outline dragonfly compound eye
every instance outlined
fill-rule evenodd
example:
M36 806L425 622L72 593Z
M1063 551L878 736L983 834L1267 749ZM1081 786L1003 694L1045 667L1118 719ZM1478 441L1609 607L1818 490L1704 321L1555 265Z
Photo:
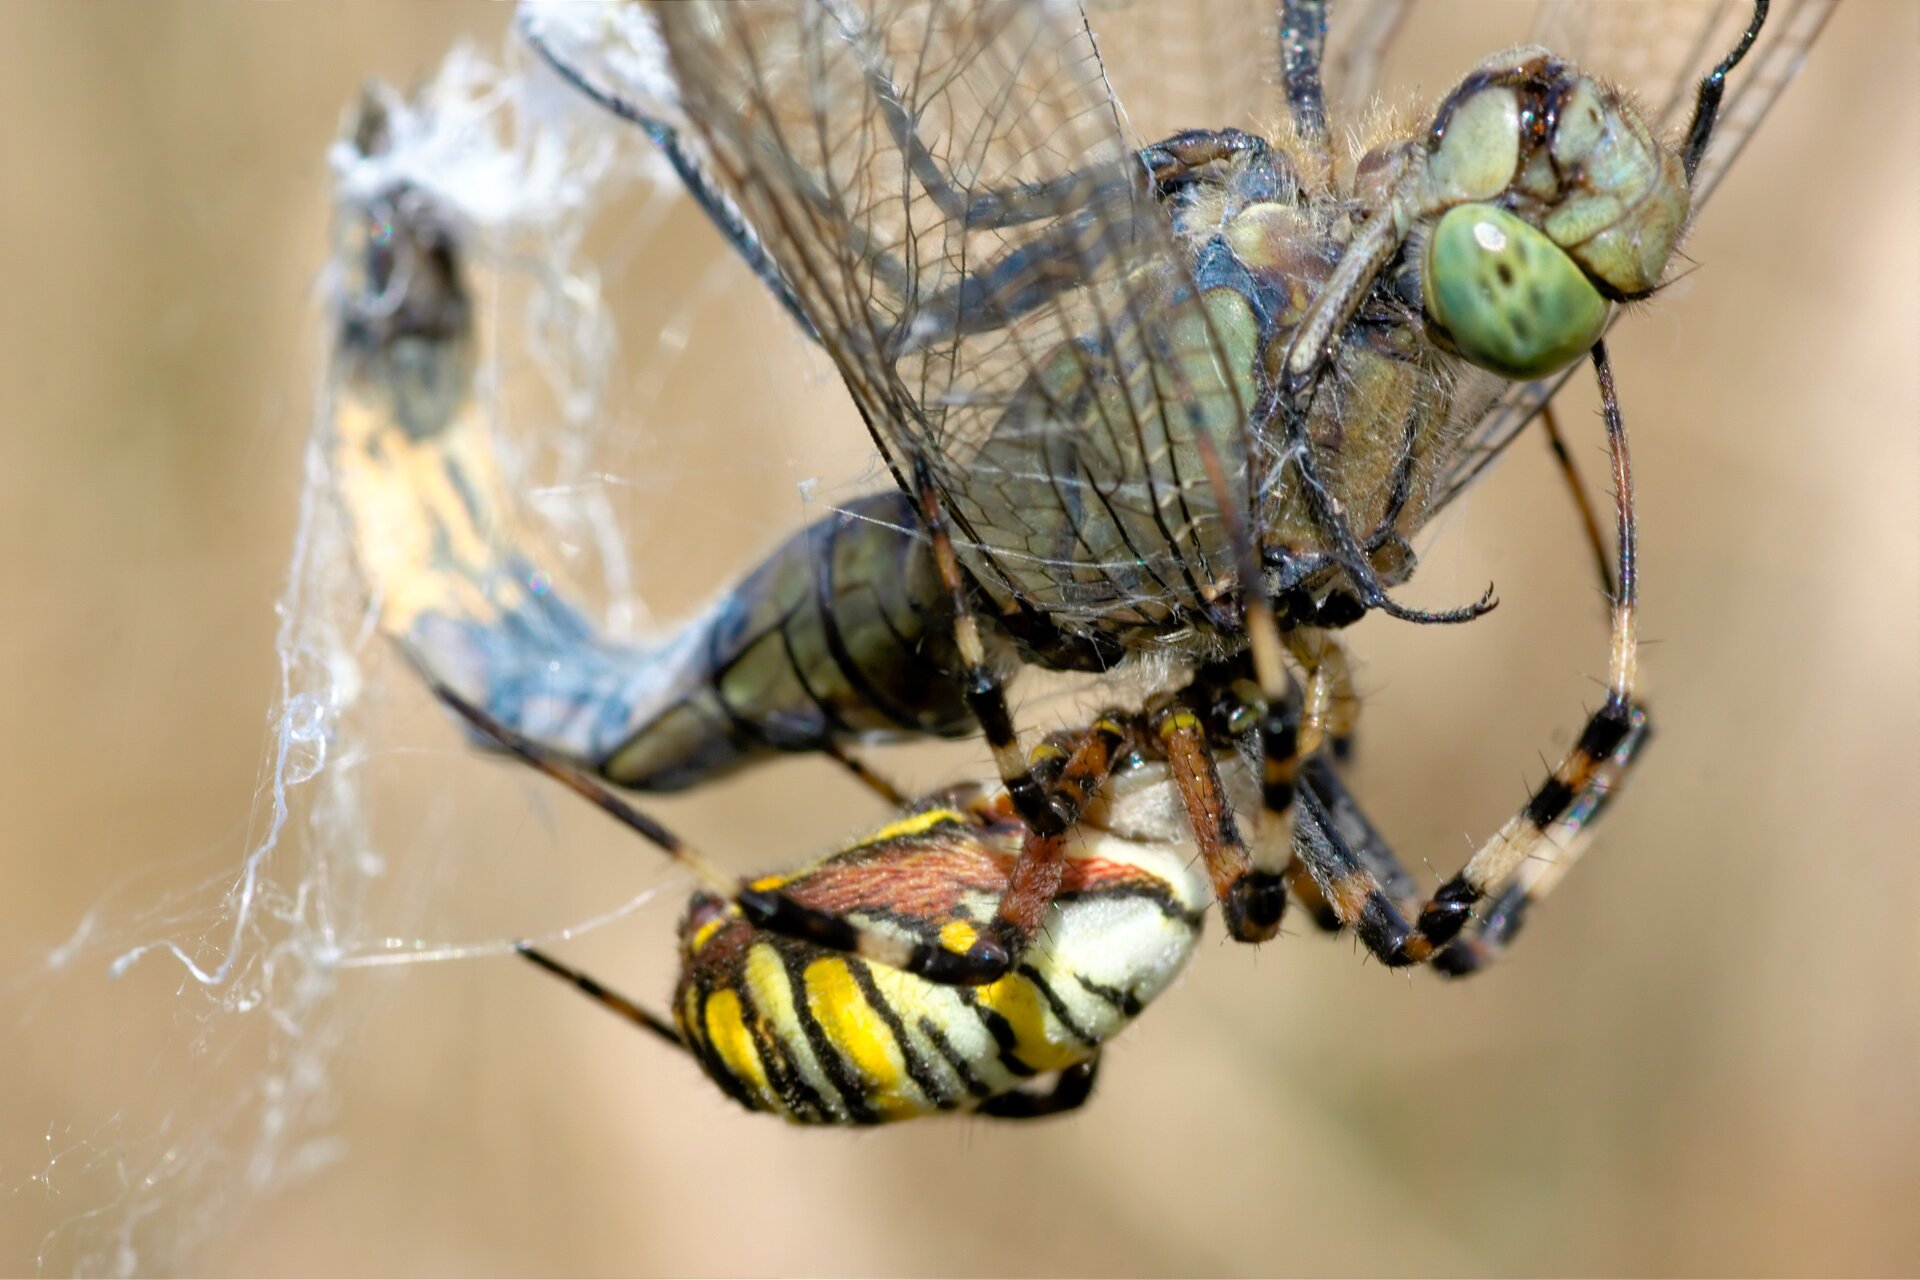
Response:
M1543 233L1507 211L1491 205L1473 204L1454 207L1440 219L1427 243L1422 268L1425 307L1430 324L1466 360L1513 380L1533 380L1564 368L1590 349L1605 327L1610 307L1579 266Z

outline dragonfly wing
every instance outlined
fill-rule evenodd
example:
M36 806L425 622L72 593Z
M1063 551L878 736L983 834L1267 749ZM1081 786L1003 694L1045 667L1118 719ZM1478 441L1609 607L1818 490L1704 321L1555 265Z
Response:
M1086 0L1085 13L1117 101L1123 105L1135 139L1146 141L1167 137L1183 129L1237 127L1258 131L1270 127L1282 107L1277 68L1277 5L1231 0L1195 0L1175 6L1150 0Z
M1175 5L1156 0L1086 0L1086 15L1115 90L1138 139L1157 139L1187 128L1232 126L1265 133L1285 114L1284 96L1279 87L1278 0L1189 0ZM1358 119L1374 97L1382 63L1406 13L1408 0L1336 0L1329 8L1322 75L1330 119L1336 126Z
M1220 536L1214 499L1193 449L1196 432L1211 431L1245 502L1245 387L1228 375L1222 342L1123 126L1089 31L1074 11L1049 3L974 4L968 0L822 0L809 4L664 4L654 10L686 111L721 184L754 227L843 376L880 450L904 488L917 459L930 467L966 552L985 584L1006 602L1106 619L1135 595L1202 598L1212 568L1204 545Z
M1336 123L1357 121L1365 115L1377 93L1382 66L1408 12L1409 0L1343 0L1333 5L1329 19L1323 78L1328 99L1329 119Z

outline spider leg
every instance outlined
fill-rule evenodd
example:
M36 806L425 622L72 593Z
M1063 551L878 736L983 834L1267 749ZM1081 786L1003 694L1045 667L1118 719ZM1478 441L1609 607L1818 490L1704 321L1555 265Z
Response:
M1020 749L1001 678L987 662L984 646L950 535L940 496L925 457L915 456L912 473L938 572L953 603L952 628L962 668L965 700L980 725L1001 780L1019 816L1036 835L1051 836L1061 834L1078 815L1062 796L1054 794L1035 774Z
M909 944L863 928L839 915L798 904L776 884L748 886L735 898L748 920L756 926L890 965L942 985L977 986L996 982L1014 968L1039 932L1064 878L1067 856L1066 831L1040 832L1030 825L992 918L980 929L956 918L939 931L937 940ZM1026 769L1050 803L1075 820L1105 782L1121 750L1136 734L1116 713L1101 717L1067 746L1052 741L1036 748Z
M1323 755L1308 761L1302 770L1302 787L1317 802L1313 809L1314 820L1301 827L1323 841L1342 841L1364 869L1370 872L1394 901L1406 901L1417 893L1417 882L1397 858L1387 841L1375 828L1330 761Z
M715 897L732 901L752 925L941 982L968 983L990 981L1009 967L1003 948L983 937L959 951L946 941L913 941L861 926L843 916L800 905L775 889L740 887L674 833L620 796L604 781L580 769L549 748L509 728L428 675L428 681L442 701L488 739L591 802L648 841L668 857L688 868Z
M1353 681L1352 661L1343 642L1331 630L1315 627L1298 627L1285 633L1282 641L1305 675L1302 717L1297 750L1302 757L1314 757L1324 745L1330 745L1337 756L1345 754L1357 726L1360 705Z
M1370 836L1372 832L1320 753L1322 744L1330 742L1334 756L1344 758L1348 753L1360 706L1352 681L1351 662L1344 645L1328 630L1300 626L1284 634L1283 641L1305 674L1300 728L1296 740L1295 786L1310 786L1320 780L1322 808L1329 808L1325 793L1327 780L1339 788L1345 806ZM1281 876L1288 890L1323 931L1337 931L1341 926L1340 918L1313 878L1307 860L1294 849ZM1318 810L1309 810L1307 823L1296 825L1295 841L1323 842L1329 837L1320 829L1323 816Z
M1383 838L1369 824L1326 762L1316 760L1306 771L1301 803L1307 819L1297 851L1311 889L1290 878L1290 887L1302 901L1325 900L1339 927L1351 927L1372 955L1391 968L1429 962L1447 976L1464 976L1485 967L1502 953L1522 926L1527 908L1550 892L1583 851L1595 824L1652 732L1645 711L1635 707L1627 736L1590 774L1557 817L1538 826L1526 841L1522 864L1494 888L1467 901L1469 907L1484 897L1490 904L1472 924L1456 885L1471 882L1464 873L1441 887L1410 925L1397 905L1414 881ZM1485 848L1496 848L1516 824L1532 825L1532 803ZM1436 925L1456 920L1451 933Z
M1236 940L1258 942L1277 934L1286 903L1285 871L1295 852L1295 780L1301 759L1300 720L1272 602L1268 599L1258 549L1236 504L1218 451L1210 437L1200 433L1195 439L1234 555L1244 631L1261 703L1257 726L1261 752L1262 818L1254 855L1249 857L1232 882L1224 885L1213 860L1209 861L1229 932ZM1208 844L1189 784L1180 788L1204 851ZM1206 761L1205 776L1218 791L1217 775L1203 737L1198 746ZM1217 806L1227 834L1233 833L1231 809L1223 797Z
M1325 755L1310 758L1301 770L1301 786L1307 797L1301 807L1303 820L1297 826L1296 842L1307 841L1313 848L1304 857L1297 848L1284 874L1289 894L1307 910L1316 926L1329 933L1343 928L1340 918L1309 869L1339 859L1343 848L1372 874L1392 901L1404 901L1415 893L1416 883L1374 828Z
M1066 842L1064 833L1043 834L1030 829L988 929L989 936L1001 949L1006 959L998 972L983 973L981 981L995 980L1016 963L1038 933L1065 875ZM1070 750L1056 743L1043 744L1031 757L1034 764L1053 758L1061 763L1048 788L1056 803L1076 815L1080 814L1105 782L1125 744L1134 736L1115 713L1099 717Z
M510 728L428 675L439 698L484 736L592 802L691 870L718 896L732 900L752 925L909 972L935 982L972 985L992 982L1007 973L1037 931L1064 875L1064 833L1103 783L1128 730L1113 716L1097 720L1052 779L1044 781L1020 754L999 682L987 666L972 615L966 611L964 586L929 485L929 520L945 579L959 603L956 627L975 709L1002 766L1003 782L1017 812L1025 795L1031 808L1023 814L1029 833L994 918L984 933L968 930L917 942L859 925L843 916L798 904L773 885L738 889L672 832L549 747ZM885 795L898 792L859 765L858 772ZM1059 748L1041 748L1033 763L1055 760ZM842 763L857 766L852 757L842 756Z
M1454 943L1433 959L1434 968L1450 977L1468 976L1498 959L1522 927L1530 907L1552 891L1590 844L1592 829L1653 732L1645 711L1637 708L1634 730L1604 767L1597 771L1587 790L1548 834L1556 856L1535 858L1524 864L1497 893L1472 926Z
M1560 429L1551 402L1541 409L1543 430L1559 471L1582 524L1583 535L1594 558L1597 577L1606 595L1611 600L1617 593L1611 557L1602 535L1597 516L1570 450Z
M906 959L888 961L935 983L975 986L995 982L1013 969L1039 932L1064 878L1067 854L1065 832L1042 833L1029 828L992 918L981 930L957 919L941 930L939 943L920 943ZM1070 747L1051 741L1036 748L1028 766L1052 765L1043 784L1050 799L1077 818L1106 780L1122 747L1134 736L1116 714L1098 718ZM867 936L842 918L798 905L775 888L749 888L738 897L743 909L754 924L801 937L834 949L872 955Z
M1276 873L1259 866L1240 835L1198 710L1176 701L1151 716L1146 726L1118 711L1100 716L1086 730L1049 740L1035 749L1024 766L1050 804L1076 822L1106 781L1118 759L1147 733L1154 737L1181 798L1232 935L1241 941L1262 941L1276 933L1285 890ZM1029 826L991 921L978 929L958 919L940 931L938 941L916 944L909 953L885 955L874 948L894 944L886 935L869 935L841 917L793 902L777 885L749 886L736 899L753 924L836 950L855 952L944 985L980 985L997 981L1015 967L1040 930L1063 881L1067 863L1067 831L1043 832Z
M906 809L910 803L909 797L893 781L874 770L848 748L836 740L828 738L820 750L884 802L897 809Z
M1039 1093L1016 1090L989 1098L976 1109L978 1114L1000 1119L1017 1120L1037 1119L1069 1112L1082 1106L1090 1097L1097 1075L1099 1059L1097 1054L1087 1060L1062 1070L1051 1090Z
M1434 960L1435 968L1450 976L1465 976L1486 966L1502 954L1524 923L1528 909L1556 886L1591 841L1592 828L1653 732L1644 708L1636 708L1635 728L1610 761L1597 772L1590 787L1549 834L1558 856L1528 861L1495 893L1474 924ZM1585 538L1594 556L1601 585L1610 598L1618 595L1612 563L1586 490L1549 403L1542 411L1544 432L1580 517Z
M685 1051L687 1046L672 1021L605 987L590 976L561 962L524 942L514 947L518 954L541 969L567 983L588 997L624 1019Z
M1607 699L1587 721L1573 748L1516 814L1423 904L1411 926L1381 887L1379 878L1337 841L1306 845L1310 874L1338 916L1384 964L1394 967L1431 962L1461 936L1479 903L1491 896L1510 920L1514 909L1544 892L1558 877L1530 869L1536 864L1566 863L1561 844L1586 830L1647 736L1647 715L1632 698L1637 662L1637 528L1634 514L1631 465L1624 425L1604 344L1596 344L1591 354L1600 388L1615 481L1617 581L1611 628L1611 652ZM1517 920L1505 925L1484 924L1480 935L1493 931L1492 954L1517 927ZM1452 963L1455 972L1470 972L1477 964L1464 957Z
M1343 926L1339 917L1308 871L1307 861L1295 855L1281 874L1288 893L1308 914L1310 919L1321 932L1337 933ZM1314 820L1318 815L1312 811L1307 811L1308 824L1299 828L1296 840L1323 838ZM1307 834L1310 826L1315 834Z
M1209 875L1230 937L1243 942L1263 942L1277 934L1285 904L1285 890L1279 866L1267 867L1241 836L1230 799L1220 781L1213 750L1196 709L1178 702L1156 714L1153 725ZM1260 851L1275 846L1263 833Z

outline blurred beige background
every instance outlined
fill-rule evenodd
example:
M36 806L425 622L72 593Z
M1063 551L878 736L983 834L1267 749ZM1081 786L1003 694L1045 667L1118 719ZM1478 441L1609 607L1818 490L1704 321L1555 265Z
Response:
M1910 802L1920 768L1920 11L1905 0L1848 4L1687 245L1700 270L1620 330L1615 354L1634 442L1644 525L1645 670L1661 736L1590 858L1535 920L1508 964L1466 986L1382 973L1346 942L1298 935L1255 953L1209 938L1188 977L1112 1052L1095 1102L1072 1120L1023 1128L948 1121L871 1134L799 1132L734 1110L684 1061L504 960L343 973L334 999L353 1012L307 1146L265 1168L192 1140L261 1074L260 1046L160 961L111 984L93 935L226 873L257 829L276 671L273 641L320 351L313 283L326 251L326 144L363 77L419 78L458 35L496 46L507 11L471 5L0 5L0 600L0 806L9 884L0 906L0 1271L169 1268L221 1272L1910 1273L1920 1268L1920 861ZM1370 621L1356 635L1370 701L1355 785L1407 857L1445 872L1506 814L1594 697L1605 654L1585 557L1538 443L1529 439L1451 524L1421 575L1420 600L1451 603L1496 580L1503 607L1474 627L1437 633ZM665 416L714 428L650 443L626 510L648 600L671 617L804 515L794 481L861 469L858 423L759 294L738 282L721 293L660 394ZM423 812L490 783L506 837L476 865L436 847L426 883L494 903L433 936L496 937L582 918L662 879L619 835L470 760L421 708L427 750L405 763ZM846 834L872 814L829 772L799 763L661 809L704 845L772 866ZM569 951L636 994L665 990L673 893L632 920ZM1474 56L1519 34L1510 8L1450 7L1443 46L1402 52L1388 77L1437 91ZM622 276L659 312L722 256L703 223L681 210ZM176 1152L195 1177L166 1184Z

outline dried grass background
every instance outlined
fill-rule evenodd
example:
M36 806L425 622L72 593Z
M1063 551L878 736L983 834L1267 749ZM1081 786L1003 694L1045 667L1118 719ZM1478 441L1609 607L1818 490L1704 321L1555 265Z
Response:
M798 1132L736 1111L686 1063L504 960L347 975L367 1022L336 1064L338 1159L264 1201L243 1199L186 1266L221 1273L1910 1273L1920 1266L1920 851L1911 802L1920 773L1920 9L1859 0L1844 9L1689 243L1693 279L1622 329L1614 352L1634 438L1644 524L1645 672L1661 735L1591 858L1542 911L1506 966L1462 987L1384 973L1345 942L1298 935L1255 953L1209 937L1186 980L1116 1047L1093 1105L1069 1121L1022 1128L943 1122L872 1134ZM272 606L285 572L315 373L313 281L325 253L327 141L363 77L418 78L459 34L496 41L507 12L477 5L12 5L0 6L0 610L1 976L28 972L120 878L188 850L240 851L275 681ZM1356 786L1405 853L1446 871L1509 810L1594 697L1605 652L1584 555L1539 443L1529 438L1440 540L1418 582L1421 602L1456 603L1495 579L1504 605L1474 627L1435 633L1372 620L1355 635L1370 698ZM667 392L677 414L716 427L672 456L673 480L634 502L635 547L673 546L645 580L669 610L696 600L777 536L809 466L859 467L859 425L750 285L716 303L738 346L690 347ZM45 1231L79 1210L34 1180L64 1119L144 1089L178 976L157 970L119 984L78 980L0 1043L0 1271L32 1270ZM773 866L852 831L869 813L829 772L797 763L664 808L673 821L745 866ZM618 834L582 821L584 849L545 870L567 903L526 902L541 925L620 899L650 872ZM674 908L668 904L572 953L638 992L660 991ZM1462 9L1443 49L1407 50L1388 75L1437 88L1515 30L1500 5ZM660 298L723 251L698 217L676 215ZM436 795L480 768L448 741L411 774ZM189 1063L215 1097L235 1063Z

